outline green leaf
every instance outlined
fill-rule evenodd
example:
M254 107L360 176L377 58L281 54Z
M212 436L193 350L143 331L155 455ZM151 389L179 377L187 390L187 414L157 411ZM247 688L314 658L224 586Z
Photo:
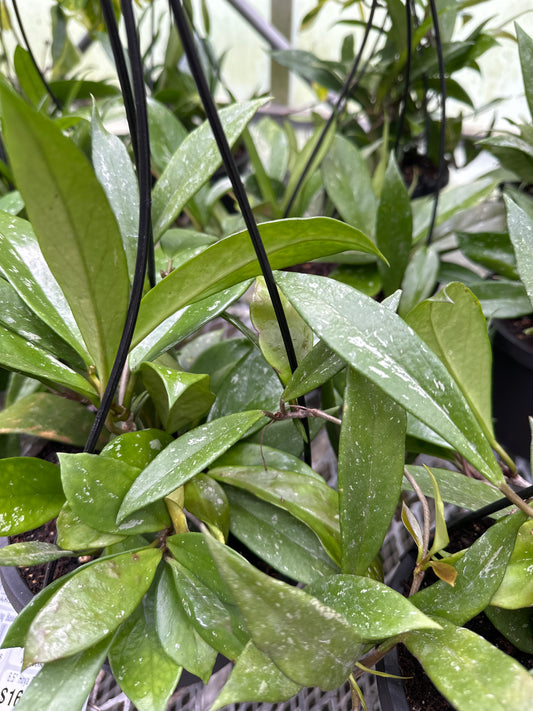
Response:
M5 409L0 412L0 434L17 433L23 433L52 440L66 443L79 447L83 447L86 441L93 423L94 415L84 406L78 402L47 393L37 392L21 398Z
M0 565L5 566L31 566L74 555L71 551L60 549L57 545L38 541L28 541L7 545L0 549Z
M59 469L56 465L40 459L29 457L0 459L0 534L6 536L26 531L37 527L57 516L65 500L61 484Z
M103 188L118 224L128 268L130 282L133 282L138 241L139 205L139 195L138 184L132 164L126 148L121 139L106 130L95 106L92 113L91 130L92 161L97 178Z
M152 363L143 363L140 368L144 384L150 395L165 429L170 433L175 432L190 424L197 421L208 412L215 399L209 387L209 376L180 371Z
M335 574L340 570L328 555L311 529L288 512L232 486L226 488L231 508L231 532L254 553L279 572L299 582L310 583L318 578Z
M291 376L291 369L276 316L264 278L258 276L250 305L250 315L251 321L259 336L259 346L266 360L278 373L282 382L286 384ZM301 361L312 347L313 337L311 330L285 298L280 293L280 298L290 332L296 356L297 362Z
M403 291L401 299L399 311L400 315L404 316L410 312L417 304L434 293L437 285L437 279L439 268L439 258L438 253L433 246L428 247L424 246L416 251L412 257L406 269L402 283L402 287Z
M40 348L49 352L65 363L73 366L83 372L84 368L83 362L75 351L71 348L39 318L29 308L20 297L14 287L7 281L0 278L0 323L7 329L16 333Z
M299 274L283 273L276 278L284 293L317 334L322 339L354 368L365 375L397 402L440 435L477 468L493 483L501 483L503 479L500 469L477 421L445 366L414 332L392 311L344 285L323 278Z
M386 585L371 578L344 574L318 580L306 588L306 592L312 595L344 617L351 625L359 638L366 642L375 642L416 629L427 629L438 628L438 623L418 610L409 600Z
M249 638L242 616L234 603L228 603L221 600L211 587L200 581L196 575L175 560L166 560L171 569L178 594L187 615L198 633L206 643L228 658L236 658L241 652Z
M342 217L347 223L359 229L365 234L370 236L374 235L375 227L377 201L373 190L371 178L367 165L359 149L350 141L339 134L335 137L322 165L324 185L329 196Z
M163 104L149 97L147 101L150 142L150 149L153 162L158 173L161 174L168 164L180 145L187 136L187 130L169 108Z
M441 618L436 618L443 630L419 631L411 632L404 641L410 652L416 656L437 688L453 705L459 711L466 711L512 709L516 711L529 711L533 695L533 679L522 665L471 631L454 625Z
M243 489L266 501L287 511L307 525L314 531L333 560L339 564L340 560L338 494L324 482L320 484L318 480L298 473L271 469L266 470L261 466L235 467L210 469L209 474L220 482Z
M297 694L301 687L286 677L274 663L250 641L239 656L228 680L210 710L215 711L227 705L250 701L268 703L274 703L288 700Z
M78 327L63 293L44 258L30 223L25 220L0 211L0 259L5 276L31 310L78 353L87 364L91 362Z
M444 190L440 195L436 223L437 227L454 215L478 203L490 195L497 185L497 181L492 178L483 178L466 185L461 185ZM433 196L412 200L413 218L413 238L415 242L421 242L426 238L430 223L433 209Z
M417 564L421 562L424 554L423 545L423 533L419 521L408 506L402 501L401 521L415 542L417 549Z
M376 240L379 248L389 263L390 267L379 260L378 267L382 281L384 293L389 296L400 287L405 270L408 264L412 241L413 224L410 200L408 192L395 160L393 152L391 153L382 188L377 212L376 227Z
M259 409L270 411L278 408L282 390L282 386L276 373L263 356L259 349L255 348L251 352L238 362L232 371L228 373L217 394L215 402L209 414L208 420L213 420L222 416L246 410Z
M467 549L465 553L455 565L457 572L456 585L452 587L444 581L439 581L419 592L410 598L415 605L428 614L437 615L456 624L462 625L484 609L491 601L502 580L514 546L517 532L524 519L523 514L519 513L504 518L491 527Z
M531 66L533 66L533 39L515 22L515 27L518 44L521 68L527 102L529 107L531 117L533 117L533 81L530 74Z
M434 352L446 366L475 414L489 439L494 440L492 421L491 386L492 378L492 353L486 323L479 302L469 289L462 284L456 282L448 285L434 297L423 302L407 315L406 321Z
M95 529L87 525L71 508L66 502L58 515L56 523L58 536L57 541L58 545L65 549L75 550L76 551L94 549L100 549L124 540L125 536L106 533Z
M52 597L33 619L26 638L24 659L26 665L50 661L75 654L96 644L121 624L135 609L150 585L161 557L161 551L153 549L146 549L132 553L127 553L101 560L76 572Z
M343 369L346 365L345 361L321 339L300 363L298 367L292 376L283 393L283 399L287 402L307 393L323 384Z
M248 232L244 231L223 239L206 249L200 254L172 272L145 296L142 302L132 346L137 345L155 328L180 308L221 291L261 273ZM288 219L260 224L259 231L273 269L278 269L305 261L347 250L358 250L379 256L378 249L358 230L331 218L316 217Z
M230 415L193 429L184 434L163 450L156 458L138 477L124 498L117 520L121 521L138 509L167 495L203 470L227 449L240 439L263 418L262 411L250 411Z
M100 456L86 453L72 454L59 453L62 482L66 497L70 506L83 522L95 529L114 534L133 535L141 533L158 531L167 527L170 522L166 507L162 500L143 508L117 525L117 515L125 495L142 470L109 456Z
M169 565L165 565L157 584L157 597L155 613L157 632L162 646L166 653L178 664L199 677L207 684L213 668L217 654L216 650L209 646L198 633L186 614L179 594L174 581L174 577Z
M482 283L471 284L469 288L479 301L484 315L486 319L499 318L514 318L531 313L532 305L525 288L520 281L498 280L488 280Z
M533 180L533 147L530 142L515 135L510 134L506 135L495 136L478 141L480 145L494 155L502 166L516 175L520 181L528 183Z
M531 607L515 610L508 610L503 608L489 606L483 611L491 622L498 630L502 634L518 649L528 654L533 654L533 610Z
M484 482L470 478L461 473L444 469L432 468L432 472L437 482L443 500L458 507L474 510L492 503L501 498L500 492ZM407 469L415 479L425 496L434 497L434 492L431 479L424 467L407 465ZM412 491L411 485L405 478L402 483L402 489Z
M184 507L201 521L206 524L213 535L225 542L229 534L230 516L229 503L224 489L213 479L205 474L199 473L184 485Z
M276 120L266 117L258 121L251 124L249 130L259 157L266 173L269 178L282 182L287 171L289 156L289 145L286 133Z
M86 650L64 659L59 659L48 663L42 668L26 690L17 705L17 709L29 711L33 711L37 708L41 711L55 711L59 708L71 711L82 711L107 655L111 639L110 635L97 644Z
M95 403L97 399L95 391L87 380L48 352L37 347L32 342L0 325L0 365L8 369L16 371L37 379L53 388L62 387L70 389L82 395Z
M144 597L134 612L119 627L114 637L109 653L109 660L113 674L119 685L139 711L164 711L181 675L182 669L163 649L156 630L155 609L155 592L153 587Z
M345 618L304 591L272 578L259 571L244 559L211 538L207 538L210 551L230 589L243 616L255 646L270 658L283 674L301 686L317 686L326 690L338 688L347 679L363 648L359 637Z
M24 208L24 203L20 194L16 189L12 191L7 193L0 198L0 210L14 216L19 214Z
M406 412L373 383L353 369L349 369L345 394L338 459L338 479L342 566L343 572L363 575L379 552L397 506L400 496L405 454Z
M207 121L184 139L166 167L153 190L152 205L154 228L154 235L156 239L169 227L188 201L213 174L220 165L222 160L208 122ZM267 100L258 98L257 100L233 105L221 110L219 115L230 146L234 143L255 113Z
M28 51L18 44L15 49L13 57L14 67L20 87L30 102L34 107L39 108L42 104L47 95L46 88L41 79L33 61Z
M66 138L55 124L43 115L35 112L5 86L0 86L3 121L3 135L15 177L46 260L63 290L103 384L107 381L120 339L129 297L129 284L125 257L116 221L102 189L85 157L72 141Z
M532 256L533 232L533 201L514 192L510 195L504 195L507 212L507 219L509 232L516 256L518 272L525 287L530 301L533 305L533 260Z
M500 585L491 599L491 605L509 609L516 609L533 606L533 580L531 574L533 562L533 525L529 520L520 527L513 550Z
M127 432L111 440L101 452L101 456L109 457L120 461L133 467L137 467L141 469L145 468L163 449L174 441L172 437L167 433L161 430L153 428L146 429L131 432Z
M233 446L223 454L214 462L213 466L217 468L239 466L262 465L266 462L267 466L276 469L299 473L314 478L323 483L324 478L299 458L287 452L267 446L263 446L249 442L242 442Z
M491 271L510 279L518 278L516 258L508 232L456 232L459 248L468 259L485 267Z
M244 356L248 355L254 346L250 340L242 338L229 339L210 345L197 356L192 364L186 368L192 372L208 374L210 378L212 392L218 393L227 376L230 372ZM179 363L186 367L181 358ZM197 340L198 344L203 337L200 336Z
M244 294L251 284L250 280L224 290L207 298L180 309L155 328L131 351L129 358L130 369L134 370L144 361L153 360L166 351L185 339L225 311L232 304Z

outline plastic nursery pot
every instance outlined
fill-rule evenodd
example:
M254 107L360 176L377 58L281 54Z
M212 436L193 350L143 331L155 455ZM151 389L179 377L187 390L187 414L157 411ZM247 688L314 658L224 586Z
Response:
M529 462L531 433L528 418L533 415L533 346L532 339L524 336L521 329L523 324L527 327L533 324L533 316L520 319L494 319L493 324L494 329L493 342L493 353L492 398L496 437L511 454L521 456Z
M14 566L0 566L0 580L7 598L17 613L18 613L31 601L34 596L21 575L18 568ZM183 669L177 688L183 688L201 682L200 678ZM219 654L216 659L212 673L214 673L231 663L227 658ZM9 544L9 539L6 537L0 537L0 548ZM111 674L111 668L106 660L104 667L107 672Z
M407 700L402 681L401 679L376 676L381 711L410 711L410 706ZM414 548L407 551L397 567L390 587L404 595L404 581L409 580L416 563L416 552ZM399 664L397 645L376 665L379 671L396 676L402 676Z

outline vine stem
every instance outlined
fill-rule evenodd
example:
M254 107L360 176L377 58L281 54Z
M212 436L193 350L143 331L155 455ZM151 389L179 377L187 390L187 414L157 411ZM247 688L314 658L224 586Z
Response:
M533 509L525 502L521 496L514 491L507 483L503 483L498 487L506 497L510 501L530 518L533 518Z

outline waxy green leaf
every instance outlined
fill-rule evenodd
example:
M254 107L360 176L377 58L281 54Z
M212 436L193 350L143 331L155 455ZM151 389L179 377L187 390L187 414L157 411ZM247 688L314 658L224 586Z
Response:
M350 141L338 133L334 139L327 154L322 162L322 172L327 193L342 217L345 221L370 236L374 234L377 204L368 167L359 149Z
M443 500L458 507L473 510L492 503L501 498L501 493L485 482L473 479L455 471L431 467L431 471L437 482ZM434 493L431 479L424 467L408 465L407 469L415 479L425 496L433 497ZM412 491L412 485L404 478L402 485L403 490Z
M0 323L6 328L33 343L40 348L49 352L69 365L76 366L82 373L85 368L83 362L76 352L70 347L39 318L30 309L24 302L10 283L4 279L0 279Z
M156 239L169 227L188 201L213 174L223 161L207 120L200 127L192 132L182 141L157 182L152 195L153 207L154 235ZM251 102L235 104L220 111L220 118L229 143L233 144L256 112L267 100L259 99Z
M118 516L119 522L138 509L160 499L173 491L204 469L226 450L240 439L263 418L262 411L250 411L227 416L193 429L184 434L164 449L138 477L124 498Z
M504 518L491 527L467 549L465 553L455 565L457 577L454 588L443 581L439 581L415 594L411 599L412 603L428 614L436 615L461 626L481 611L490 603L502 580L513 549L517 532L524 519L524 514L518 513Z
M65 500L61 484L59 469L56 465L40 459L29 457L0 459L0 535L8 536L35 528L57 516Z
M299 458L285 451L266 446L249 442L242 442L233 446L218 458L214 463L214 467L219 468L238 466L260 465L264 466L264 462L271 468L299 473L311 477L315 478L323 484L324 478Z
M0 210L0 261L5 277L13 286L21 298L31 310L80 355L87 364L91 362L78 327L63 293L44 258L30 223Z
M533 39L515 22L516 35L518 42L520 61L526 97L531 115L533 118L533 81L531 77L530 71L533 61Z
M432 246L427 247L425 246L416 251L407 265L402 283L402 294L399 311L400 315L404 316L410 312L420 301L432 295L436 289L439 266L439 256L437 250Z
M301 396L322 385L346 366L346 362L321 339L301 362L288 383L283 393L283 399L287 401Z
M488 711L510 710L517 711L529 711L533 694L533 679L523 666L479 636L469 630L456 626L441 618L435 618L443 629L437 630L412 632L403 640L410 652L416 656L437 688L453 705L459 711L477 711L481 709Z
M249 641L237 660L230 677L223 688L210 710L215 711L230 704L253 701L257 702L274 703L288 700L297 694L301 687L285 676L270 658Z
M338 477L342 572L363 575L378 553L388 530L400 497L405 455L406 414L404 410L373 383L353 369L349 369L345 393L338 459Z
M488 606L484 611L484 613L495 627L518 649L528 654L533 655L533 608L529 607L515 610L509 610L498 607Z
M254 645L270 658L286 677L303 686L314 685L326 690L338 688L349 677L354 663L361 653L363 646L359 637L345 618L304 591L272 578L259 571L244 559L208 536L207 541L212 555L229 587L246 623Z
M103 190L86 158L73 142L64 136L56 125L45 116L33 110L3 84L0 88L3 123L3 135L16 181L45 258L65 295L102 382L106 382L118 347L128 302L129 286L126 261L117 224Z
M311 583L317 578L332 575L339 572L338 567L328 555L316 536L310 528L288 512L235 487L229 486L226 489L231 508L231 532L254 553L275 569L294 580L305 583Z
M127 553L101 560L76 572L52 597L32 621L26 638L24 659L26 665L50 661L75 654L96 644L119 626L135 609L150 585L161 557L161 551L153 549L146 549L132 553Z
M250 304L250 317L253 325L259 335L259 346L266 360L278 373L282 382L287 383L291 376L291 370L274 309L263 277L258 277L256 281L252 300ZM285 298L280 293L280 298L290 332L297 361L301 361L312 347L313 337L311 330Z
M209 297L178 310L155 328L131 351L129 358L130 369L134 370L144 361L152 361L164 352L183 340L225 311L228 307L243 295L252 282L249 280L224 290Z
M29 52L21 46L17 45L14 52L13 59L14 67L20 87L29 101L34 107L39 108L47 95L46 89Z
M32 566L73 555L72 551L63 550L54 544L37 541L26 541L28 542L13 543L0 549L0 566Z
M508 232L456 232L459 248L468 259L485 267L491 271L510 279L518 278L516 258Z
M507 220L509 232L516 256L518 272L525 287L529 300L533 305L533 260L532 256L533 234L533 202L528 198L514 191L509 195L504 196L507 212Z
M270 469L265 471L263 466L249 466L247 467L227 467L210 469L209 474L220 482L243 489L266 501L287 511L307 525L313 530L335 562L340 564L340 541L338 505L338 494L324 482L320 483L317 479L293 472Z
M32 342L0 325L0 365L8 369L27 375L53 387L63 387L77 392L95 403L97 399L96 392L85 378L57 359L47 351L41 349Z
M105 128L96 107L93 107L91 126L91 138L92 160L96 175L106 195L115 216L119 228L127 263L130 282L133 282L138 240L139 208L139 191L136 175L125 145L119 137L108 132Z
M127 432L114 438L104 448L101 453L101 456L112 458L128 465L142 469L146 467L163 449L174 441L172 437L167 433L161 430L153 428L148 428L131 432Z
M317 580L305 589L306 591L343 616L349 622L360 639L366 642L375 642L416 629L424 629L439 628L438 623L421 612L406 598L386 585L371 578L342 574Z
M485 319L478 301L469 289L460 283L453 283L448 285L434 297L423 302L407 315L406 321L434 352L446 366L461 390L489 439L494 439L492 420L491 389L492 377L492 353Z
M517 609L533 606L533 578L531 574L533 563L533 523L529 520L520 527L513 550L500 585L491 599L491 605L509 609Z
M249 635L239 610L235 604L222 601L213 589L198 578L195 574L175 560L171 559L167 561L173 574L175 586L186 613L196 630L206 643L228 658L233 659L238 657L248 640Z
M408 264L412 241L413 224L410 200L408 192L394 157L394 153L391 153L382 188L377 212L376 225L376 241L379 248L389 263L378 261L378 267L382 282L384 293L390 295L400 287L405 270Z
M184 507L201 521L207 525L212 534L223 542L227 540L230 522L230 516L229 503L225 492L218 482L205 474L199 473L184 485Z
M82 711L107 655L111 639L110 635L97 644L77 654L50 662L42 668L26 690L17 705L17 709L29 711L56 711L60 708L70 711Z
M0 412L0 434L17 433L23 433L83 447L93 424L94 416L85 406L78 402L47 393L37 392L21 398L5 409Z
M343 285L324 278L299 274L284 273L277 276L277 281L285 294L317 334L334 350L357 370L365 375L402 406L438 433L491 481L497 484L504 480L490 446L459 388L441 361L397 315L371 299Z
M199 677L207 684L213 668L217 654L216 650L209 646L198 633L185 611L179 594L174 581L174 577L169 565L165 565L157 584L157 594L155 614L157 632L162 646L166 653L178 664Z
M149 96L147 101L149 132L150 138L150 148L152 159L158 174L161 174L182 142L187 136L187 130L171 110L161 103Z
M198 301L253 277L259 276L261 272L248 232L245 230L222 240L207 248L199 255L172 272L145 296L142 302L132 346L137 345L155 328L179 309L191 303ZM344 223L325 217L297 218L263 223L258 226L272 269L278 269L309 260L348 250L358 250L379 256L379 251L362 232Z
M215 399L209 387L209 379L207 375L196 374L169 368L155 363L143 363L140 368L143 378L144 385L150 394L157 412L166 431L171 433L200 420L209 410Z
M66 502L61 509L56 520L57 532L57 544L63 548L77 551L93 549L100 549L114 544L124 540L125 536L107 533L94 529L83 521L72 509Z
M282 392L282 387L279 377L258 348L254 348L238 362L235 366L226 376L217 393L216 398L208 416L208 420L215 420L222 416L246 410L259 409L268 411L277 410Z
M155 589L151 588L133 613L118 628L109 651L109 660L113 674L119 685L139 711L164 711L181 675L182 669L163 649L156 630L155 617Z
M107 456L101 456L85 453L73 454L59 453L61 476L64 490L69 505L82 521L95 529L114 534L132 535L141 533L158 531L167 527L171 521L163 501L158 501L137 511L135 515L127 518L117 525L117 515L124 497L141 472L140 468L132 466L120 460Z

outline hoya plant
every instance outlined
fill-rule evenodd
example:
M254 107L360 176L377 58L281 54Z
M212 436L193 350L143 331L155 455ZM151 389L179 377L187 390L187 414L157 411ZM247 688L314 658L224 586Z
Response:
M24 648L24 665L43 665L17 707L81 709L106 656L121 688L140 711L164 711L184 668L208 682L218 653L235 665L213 709L241 701L277 701L292 698L304 685L333 689L349 680L358 704L358 677L401 640L407 645L445 696L459 709L469 710L473 693L487 709L495 698L503 708L529 709L533 680L524 667L463 626L485 609L520 647L533 646L531 631L518 624L530 613L531 508L507 481L495 451L507 458L493 434L490 405L490 345L479 301L459 282L401 316L397 312L400 295L395 289L381 303L352 286L327 277L279 271L290 265L351 250L385 261L377 245L357 227L326 217L280 219L256 224L229 157L229 144L238 138L262 102L235 104L216 114L202 78L181 3L170 3L210 121L187 135L152 179L142 73L130 2L123 2L135 99L135 168L122 142L104 131L97 107L92 111L90 155L81 150L70 118L51 119L2 82L0 89L2 133L12 186L0 205L0 241L3 297L0 365L16 373L0 423L3 435L25 432L76 445L83 450L59 454L59 466L35 457L10 456L0 460L0 533L17 537L55 518L57 543L14 541L1 550L2 565L29 566L69 557L87 562L52 581L21 611L2 645ZM420 523L406 507L402 515L419 548L410 599L383 583L378 556L403 489L437 502L433 543L428 516ZM221 162L220 149L248 229L222 238L174 231L178 221ZM442 501L473 510L491 504L501 518L469 548L449 558ZM325 422L338 455L338 485L331 485L313 469L312 439ZM241 297L255 279L248 323L226 314L242 335L228 340L201 330ZM446 463L459 459L482 480L445 468L430 471L406 463L406 452L437 449ZM419 591L422 576L431 567L439 581ZM160 276L146 268L152 240ZM309 408L304 396L321 387L321 401ZM392 209L381 218L393 226L396 216Z

